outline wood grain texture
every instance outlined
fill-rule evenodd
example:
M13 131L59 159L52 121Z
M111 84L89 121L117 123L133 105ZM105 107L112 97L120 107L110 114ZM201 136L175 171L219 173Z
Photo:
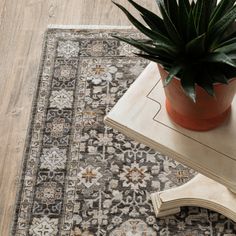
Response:
M99 25L129 25L129 23L119 9L112 4L110 0L21 0L17 1L13 0L1 0L0 3L0 108L0 209L0 234L5 236L10 235L10 230L12 217L17 189L17 184L20 177L24 146L29 123L31 107L34 91L37 81L37 73L39 66L43 36L48 24L84 24L88 25L92 24ZM155 11L156 7L155 1L149 0L141 4ZM131 9L126 0L118 1Z

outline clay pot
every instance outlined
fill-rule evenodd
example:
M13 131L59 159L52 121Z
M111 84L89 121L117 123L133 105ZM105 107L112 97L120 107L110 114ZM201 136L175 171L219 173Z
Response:
M183 127L191 130L200 131L206 131L217 127L225 121L228 117L230 113L231 109L231 104L233 100L236 90L236 78L230 80L228 85L218 83L214 84L215 97L210 96L206 91L197 85L196 86L196 103L193 102L184 92L181 86L180 79L176 77L164 88L166 97L166 109L170 117L174 122ZM164 70L163 66L158 65L162 81L168 76L168 72Z

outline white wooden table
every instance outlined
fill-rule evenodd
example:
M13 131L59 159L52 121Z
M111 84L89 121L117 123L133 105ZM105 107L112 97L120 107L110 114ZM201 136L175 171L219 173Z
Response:
M234 99L232 106L232 113L228 120L220 127L211 131L205 132L200 132L190 131L180 127L172 122L169 118L165 110L165 96L156 63L150 63L140 76L136 80L107 116L105 118L105 123L132 138L194 169L200 173L193 179L186 184L176 188L160 192L154 193L151 196L155 211L157 216L163 216L175 213L179 211L181 206L201 206L219 212L236 221L236 118L236 99Z

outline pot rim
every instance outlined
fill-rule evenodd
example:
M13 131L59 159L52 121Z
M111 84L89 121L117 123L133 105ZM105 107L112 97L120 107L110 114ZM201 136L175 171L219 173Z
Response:
M221 83L219 82L215 82L214 81L213 86L215 86L229 85L229 83L233 81L234 80L236 80L236 77L234 77L228 80L228 84ZM163 65L158 63L157 63L163 70L169 74L170 73L166 70L165 69ZM179 81L182 80L178 77L174 76L174 80L175 79ZM198 84L197 86L199 86Z

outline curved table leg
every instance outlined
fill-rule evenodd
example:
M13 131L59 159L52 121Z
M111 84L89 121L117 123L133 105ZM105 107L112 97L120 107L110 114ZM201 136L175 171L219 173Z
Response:
M236 222L236 194L232 192L224 186L200 174L197 175L197 176L187 183L179 187L151 194L151 197L156 215L157 217L161 217L176 213L180 211L180 206L197 206L207 208L213 210L222 214Z

